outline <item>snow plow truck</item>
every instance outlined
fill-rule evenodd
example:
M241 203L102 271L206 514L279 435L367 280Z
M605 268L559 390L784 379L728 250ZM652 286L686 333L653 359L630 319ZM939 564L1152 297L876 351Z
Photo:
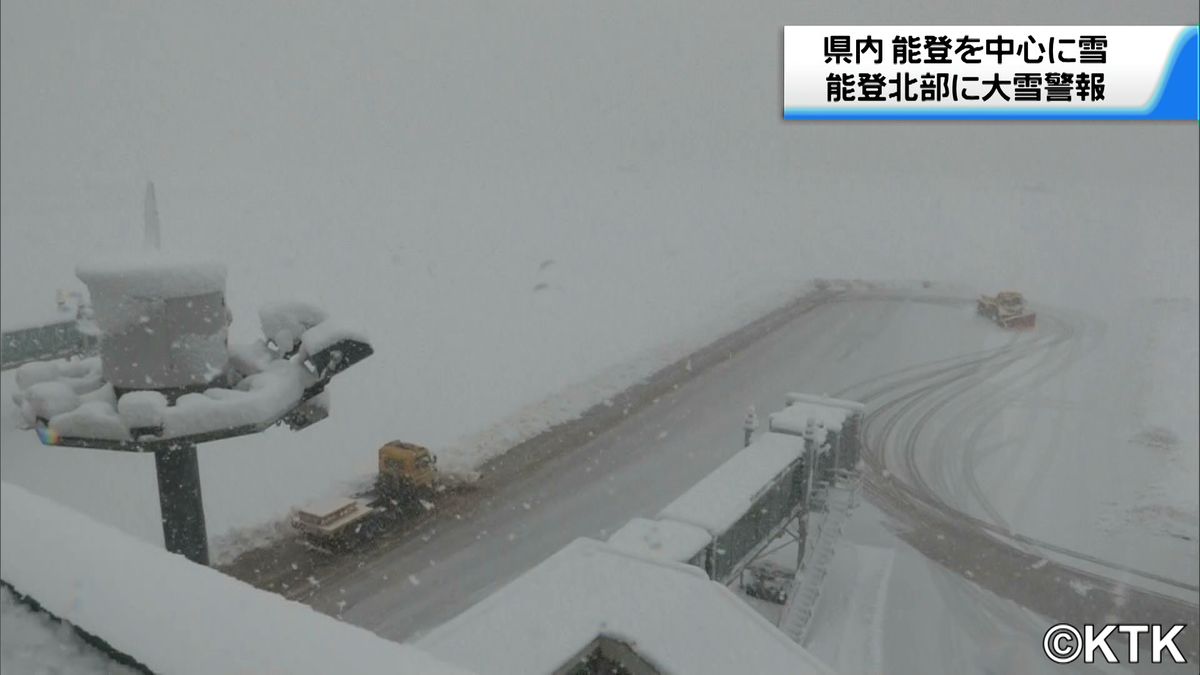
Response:
M982 296L977 300L977 313L1005 328L1020 329L1033 329L1036 322L1036 314L1028 310L1023 297L1019 292L1009 291L1003 291L994 296Z
M378 471L374 490L362 496L330 499L308 505L298 510L292 521L293 527L300 532L311 547L323 550L350 548L357 542L367 539L386 528L385 518L395 520L425 508L425 500L432 497L437 487L436 456L423 446L401 441L391 441L378 449Z

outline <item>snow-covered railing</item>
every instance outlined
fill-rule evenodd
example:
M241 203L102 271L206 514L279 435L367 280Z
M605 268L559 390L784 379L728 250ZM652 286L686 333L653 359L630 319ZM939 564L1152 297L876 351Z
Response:
M788 406L769 416L769 429L774 432L804 437L806 433L812 433L814 445L818 450L817 474L821 482L831 484L836 472L856 469L860 453L858 431L864 405L853 401L806 394L791 393L787 395Z
M713 539L705 569L714 580L726 580L732 577L755 549L764 544L793 517L803 503L805 490L804 443L802 438L782 434L766 433L732 457L660 512L658 518L693 525L707 531Z
M808 533L808 538L804 545L804 553L780 615L779 624L781 629L800 644L804 644L816 604L820 597L823 581L834 554L835 546L850 512L857 503L859 484L857 480L850 480L831 488L826 512L818 517L810 516L810 520L817 520L815 529Z
M238 672L324 675L328 673L466 673L414 647L385 640L373 634L186 560L6 482L0 491L0 579L23 597L33 598L45 611L103 642L153 672L180 674Z
M67 320L5 331L0 336L0 369L6 370L30 362L79 355L90 355L96 353L98 344L94 336L85 335L79 329L76 319L72 318Z

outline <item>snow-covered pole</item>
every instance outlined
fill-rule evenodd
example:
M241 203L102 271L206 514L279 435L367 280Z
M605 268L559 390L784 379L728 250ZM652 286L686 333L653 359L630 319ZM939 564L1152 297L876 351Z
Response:
M804 500L806 513L810 510L812 493L814 486L814 482L817 460L816 454L817 448L815 440L816 430L816 422L810 417L807 421L804 433L804 452L806 468L806 486Z
M196 444L188 442L178 442L165 449L154 453L165 548L170 552L182 554L191 561L204 565L209 565L209 556Z
M153 181L148 181L144 201L144 245L147 250L161 251L161 232L154 185Z
M804 433L804 457L806 476L806 483L803 503L804 507L799 517L797 563L797 569L800 569L804 559L807 546L807 526L809 514L811 510L811 497L813 489L816 459L816 446L815 442L816 428L815 421L810 417L807 421Z
M758 421L754 406L750 404L743 424L744 438L744 447L748 447L751 443L753 435L758 427Z

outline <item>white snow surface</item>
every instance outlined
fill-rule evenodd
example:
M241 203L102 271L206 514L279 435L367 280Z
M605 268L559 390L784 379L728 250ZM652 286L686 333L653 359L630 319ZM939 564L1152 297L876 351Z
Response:
M117 410L123 424L128 428L141 427L157 427L162 425L167 407L166 397L162 393L155 391L138 391L124 394L117 402Z
M342 326L333 320L328 320L306 330L301 336L301 341L306 351L310 354L315 354L342 340L353 340L369 344L369 339L361 332Z
M106 397L98 396L86 401L74 395L67 385L54 382L42 382L21 393L17 400L28 399L28 413L49 419L48 428L68 437L87 437L114 440L128 440L132 427L159 426L163 428L162 439L273 422L297 404L305 388L315 380L299 363L289 360L277 360L268 364L265 370L245 377L233 388L212 388L200 393L186 394L169 406L163 394L151 391L127 393L114 403ZM25 419L26 426L33 421Z
M0 576L19 592L32 596L50 613L98 637L157 672L206 674L232 671L324 675L335 672L432 674L470 672L445 664L414 647L391 642L268 592L260 591L216 571L167 553L5 481L0 492Z
M661 511L659 517L699 526L715 536L724 532L750 509L756 496L787 467L803 455L805 441L794 436L769 432L763 434L750 445L736 454Z
M70 625L55 620L43 612L36 611L18 602L8 588L0 588L0 630L4 636L0 643L0 672L27 675L62 675L82 673L106 673L112 675L132 675L135 671L117 663L75 634Z
M78 287L74 264L141 248L144 182L154 179L165 250L225 262L235 342L260 337L256 309L276 298L301 298L356 323L377 340L375 357L334 384L332 418L292 438L280 432L206 448L200 462L214 468L233 456L263 458L283 445L306 471L279 477L265 490L249 470L213 485L224 505L209 520L214 534L259 524L310 498L340 493L370 475L377 445L399 436L434 448L443 467L463 471L619 390L656 367L775 305L810 277L962 280L984 289L1017 287L1033 298L1093 309L1141 296L1197 297L1197 137L1186 125L993 123L908 125L783 123L778 111L778 27L792 23L1079 23L1196 23L1195 2L1172 0L1142 6L1088 2L799 4L772 0L746 7L724 3L530 3L503 7L474 0L435 9L393 4L359 12L313 5L280 16L271 4L155 5L124 13L98 2L63 13L39 2L4 2L1 76L5 121L0 139L0 324L6 328L51 312L55 287ZM491 101L487 115L463 101Z
M807 426L809 420L828 431L840 432L845 421L850 413L849 409L834 406L800 402L790 404L781 410L770 414L769 419L769 428L773 431L794 434L803 434Z
M100 302L97 291L113 297L162 298L178 298L224 291L227 271L223 263L198 260L189 257L144 251L141 255L116 258L87 258L76 266L75 271L78 278L89 286L94 304Z
M867 407L863 403L821 395L791 392L787 394L786 398L789 405L795 403L807 403L841 408L851 411L862 411Z
M275 340L278 346L285 351L289 350L304 332L327 319L327 313L322 309L311 304L300 301L276 301L267 303L259 307L258 313L263 334L267 338Z
M675 675L723 675L736 672L798 675L833 672L722 586L692 566L640 557L594 540L578 539L462 614L420 638L415 645L447 661L482 673L532 675L553 673L600 635L624 642L660 672Z
M607 541L611 546L636 555L647 557L686 563L712 541L712 535L700 527L670 520L654 520L638 517L632 519L609 537Z

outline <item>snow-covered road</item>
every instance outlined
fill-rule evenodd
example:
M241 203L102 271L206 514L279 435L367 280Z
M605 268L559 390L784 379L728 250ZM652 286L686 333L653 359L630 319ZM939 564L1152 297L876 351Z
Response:
M392 638L409 638L452 616L578 536L602 537L633 516L650 516L738 449L741 419L748 404L764 411L781 407L785 392L799 390L861 397L872 403L867 432L877 466L893 468L894 484L963 517L962 542L947 542L940 553L925 545L947 532L933 529L909 537L908 557L897 563L892 585L904 587L906 570L939 577L947 572L913 552L919 549L959 573L972 573L959 562L983 552L971 547L997 541L988 533L1019 533L994 547L1020 552L1027 560L1053 559L1051 571L1086 566L1096 578L1113 577L1166 595L1126 593L1132 605L1194 614L1195 542L1163 537L1145 539L1137 551L1115 549L1094 519L1079 519L1100 495L1114 495L1113 483L1137 484L1153 479L1145 457L1107 458L1126 451L1123 440L1110 447L1075 447L1078 427L1091 423L1105 396L1062 387L1063 374L1088 363L1107 336L1102 322L1068 312L1045 311L1038 331L1026 334L1005 333L974 315L972 303L931 292L857 292L815 307L592 439L539 463L510 482L484 490L428 522L404 542L371 559L353 561L317 580L320 586L302 593L315 607ZM1027 601L1033 596L1004 588L942 582L912 610L936 623L955 623L955 611L979 612L980 595L1000 601L993 592ZM1027 408L1044 383L1056 383L1060 400L1051 413L1061 419L1046 426L1051 436L1032 437L1022 421L1010 419L1015 400ZM1019 483L978 469L1005 452L994 442L998 436L1041 457L1032 461L1045 471ZM1047 600L1037 607L1047 613L1059 604L1099 607L1101 602L1076 603L1080 590L1063 579L1036 584L1005 578L1016 589L1036 589ZM1033 649L1040 645L1039 623L1010 602L1006 611L994 615L1019 617L1004 628ZM888 619L883 657L887 663L899 655L888 654L929 628ZM1005 495L1016 489L1027 497L1017 504L1053 496L1061 508L1023 515ZM904 532L910 523L891 500L881 499L891 527ZM1116 439L1127 432L1124 420L1108 411L1104 433ZM1080 456L1105 459L1078 466ZM1013 571L997 564L996 575Z

